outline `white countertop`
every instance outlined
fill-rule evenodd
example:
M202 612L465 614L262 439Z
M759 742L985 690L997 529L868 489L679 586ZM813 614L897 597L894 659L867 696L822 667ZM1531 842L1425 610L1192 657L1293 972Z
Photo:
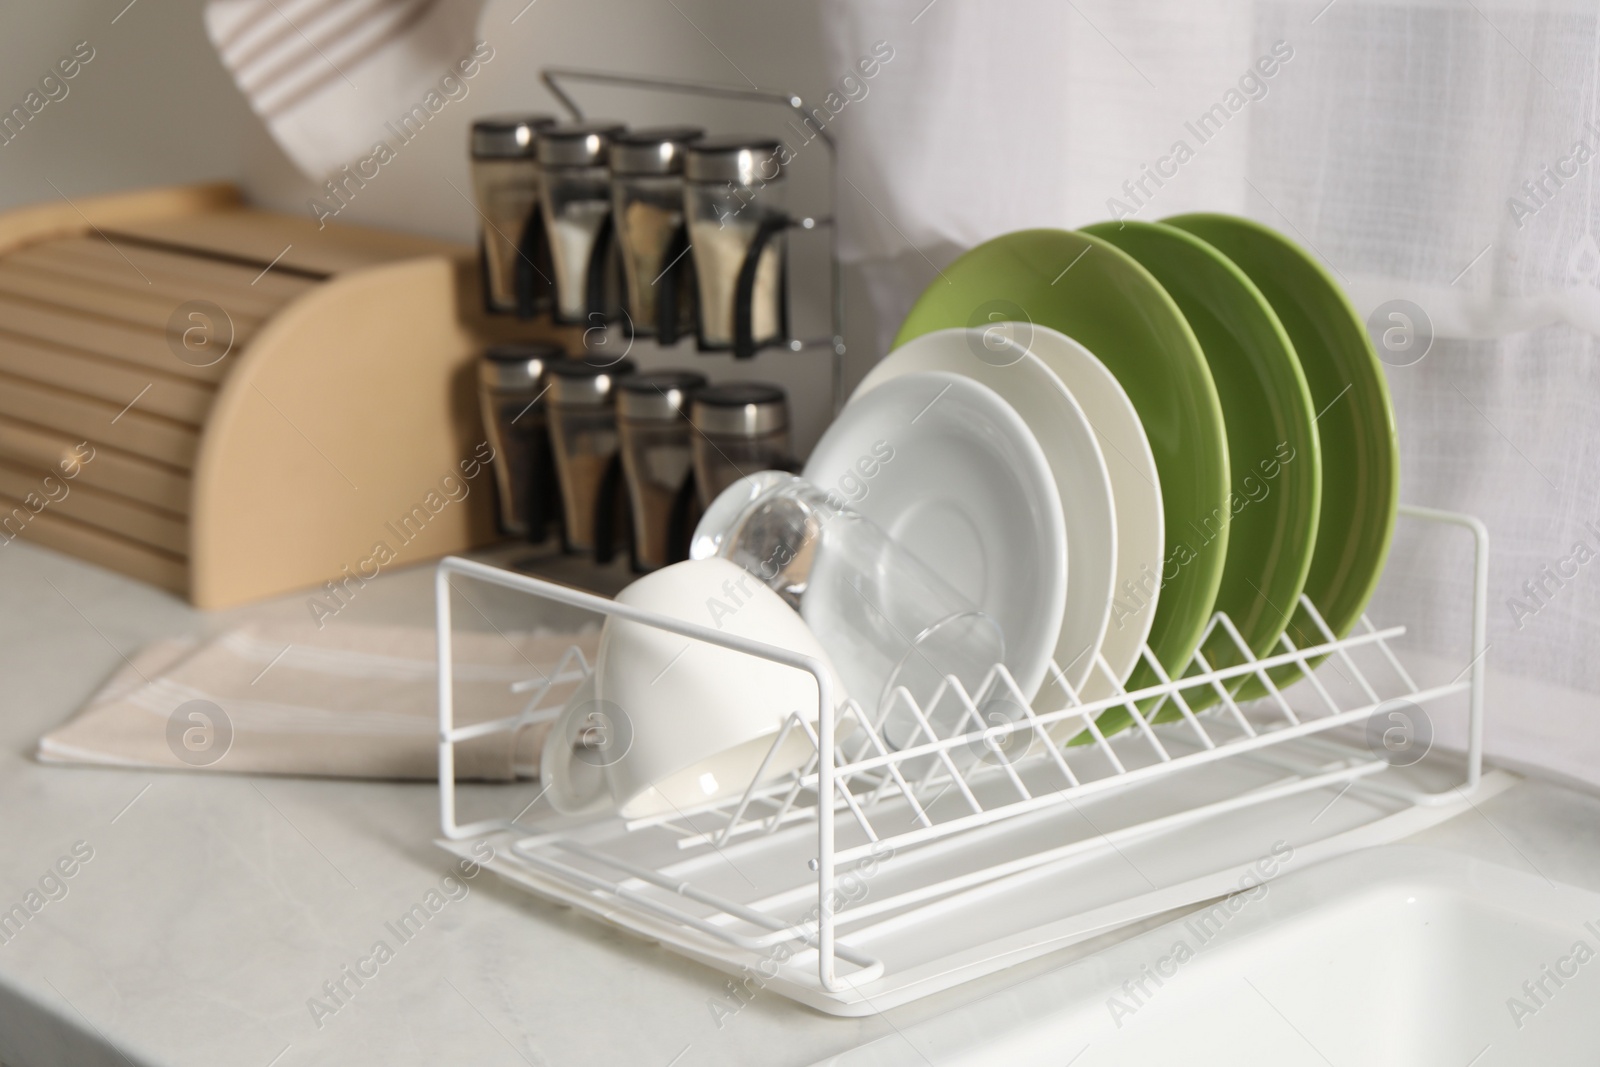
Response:
M1093 943L864 1020L827 1017L767 993L719 1027L707 1004L722 997L724 976L480 875L331 1016L315 1020L307 1002L388 934L385 927L455 869L437 847L437 794L432 783L400 784L45 766L31 758L37 737L66 718L131 652L154 638L219 629L244 618L305 612L303 595L237 612L202 614L160 591L17 541L0 548L0 908L18 902L79 841L94 851L54 900L0 950L0 1062L15 1066L126 1064L274 1067L434 1064L618 1064L685 1067L702 1064L806 1065L1003 988L1093 948ZM1600 798L1529 781L1415 838L1600 891ZM363 621L431 625L431 567L382 575L329 625ZM477 602L510 620L517 609L486 594ZM533 799L536 782L476 790L523 790Z

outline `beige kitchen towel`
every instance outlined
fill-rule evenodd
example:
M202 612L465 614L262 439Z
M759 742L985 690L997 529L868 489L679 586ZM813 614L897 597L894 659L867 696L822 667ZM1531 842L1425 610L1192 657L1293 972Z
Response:
M181 639L156 642L134 655L72 719L40 740L37 752L40 761L219 771L370 778L433 779L437 774L438 709L435 634L430 628L343 626L319 632L295 625L264 625L233 630L208 640ZM453 647L456 724L463 725L509 716L531 708L558 710L593 659L599 628L580 633L456 632ZM466 741L456 747L457 777L501 781L535 774L546 722Z

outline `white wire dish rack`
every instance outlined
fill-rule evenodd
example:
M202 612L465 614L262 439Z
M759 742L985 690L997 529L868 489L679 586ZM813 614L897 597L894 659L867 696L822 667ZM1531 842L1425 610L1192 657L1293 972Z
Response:
M553 697L592 669L577 647L529 690L527 709L509 718L457 727L451 686L451 577L478 580L568 606L645 623L805 670L817 678L823 710L832 705L825 671L805 657L458 557L441 561L436 577L440 671L440 782L442 847L481 860L483 839L494 845L486 865L514 884L599 917L733 975L730 997L768 988L832 1014L873 1013L1161 913L1247 888L1285 868L1407 835L1450 816L1511 779L1481 772L1488 532L1472 517L1407 506L1408 518L1469 528L1476 540L1470 666L1448 684L1419 687L1390 648L1405 628L1379 629L1364 617L1354 632L1337 641L1308 599L1301 602L1321 630L1321 642L1256 659L1225 615L1211 620L1239 649L1241 665L1213 670L1198 654L1191 674L1171 680L1147 649L1145 660L1161 680L1148 688L1082 704L1055 671L1061 707L1030 709L1002 666L977 694L967 694L952 678L929 705L955 701L965 714L941 733L929 721L950 721L900 695L901 707L925 728L914 743L895 751L854 701L813 724L794 714L783 733L802 732L814 750L798 772L756 781L742 797L661 817L573 819L547 813L459 822L454 745L554 717ZM1450 713L1467 716L1465 758L1406 765L1356 736L1377 712L1387 732ZM1327 659L1287 695L1273 687L1267 671ZM1019 725L990 726L978 717L999 696L1022 708ZM1134 726L1107 739L1093 719L1111 707L1126 707ZM1262 679L1270 696L1241 706L1229 695L1249 675ZM1157 704L1177 711L1172 722L1150 722ZM1062 744L1087 726L1087 744Z

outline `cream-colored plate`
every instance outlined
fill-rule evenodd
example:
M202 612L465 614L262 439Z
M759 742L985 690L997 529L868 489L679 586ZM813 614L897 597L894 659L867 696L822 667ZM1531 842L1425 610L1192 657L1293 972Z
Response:
M1099 652L1120 683L1126 681L1138 661L1155 616L1160 589L1165 548L1165 527L1161 488L1153 452L1139 416L1117 379L1088 348L1057 330L1034 324L1024 327L1018 338L1062 380L1088 417L1104 455L1115 501L1117 546L1114 594L1109 623ZM1097 670L1084 686L1081 696L1085 703L1112 694L1110 680Z

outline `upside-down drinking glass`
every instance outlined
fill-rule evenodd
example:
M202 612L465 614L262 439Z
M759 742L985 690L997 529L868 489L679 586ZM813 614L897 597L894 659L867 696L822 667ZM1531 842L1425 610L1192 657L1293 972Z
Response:
M905 701L893 699L902 686L928 716L939 737L949 736L961 721L965 709L954 693L947 693L930 711L930 704L946 676L954 676L976 702L987 674L1004 659L1004 636L997 622L970 602L875 523L849 507L842 498L787 472L766 471L740 479L718 496L699 523L691 545L691 558L720 556L740 565L798 610L829 655L851 695L873 721L880 719L886 743L897 749L928 741ZM962 733L987 725L968 720Z

